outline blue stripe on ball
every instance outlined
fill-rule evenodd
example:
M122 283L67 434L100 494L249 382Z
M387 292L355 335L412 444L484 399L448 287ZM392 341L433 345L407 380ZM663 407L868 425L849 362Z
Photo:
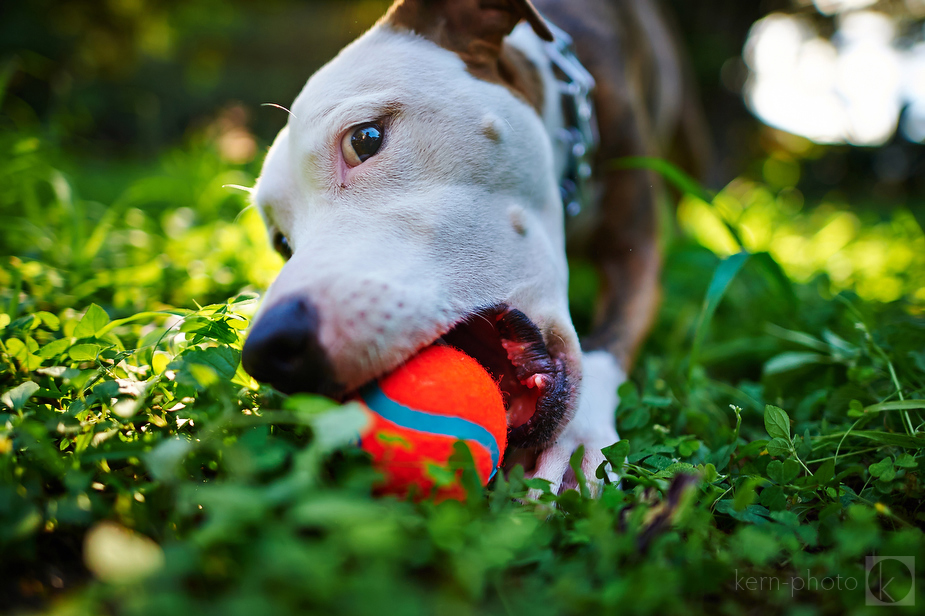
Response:
M486 448L490 453L492 461L492 470L489 480L495 475L500 459L500 451L495 437L483 426L458 417L432 414L413 409L394 401L385 394L376 382L361 391L361 397L369 408L385 419L402 427L438 435L456 438L460 440L474 440Z

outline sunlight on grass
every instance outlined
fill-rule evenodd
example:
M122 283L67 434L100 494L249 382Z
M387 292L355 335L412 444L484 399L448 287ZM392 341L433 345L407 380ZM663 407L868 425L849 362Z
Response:
M182 282L181 294L190 297L200 297L213 291L214 287L228 285L238 277L248 281L255 290L262 290L267 288L281 268L282 260L270 247L263 222L255 208L248 208L242 212L236 221L216 221L207 226L198 226L187 229L167 242L164 253L176 266L185 267L190 278Z
M733 227L740 236L746 249L753 252L769 252L793 280L804 283L824 274L829 278L830 291L854 290L862 299L886 302L906 298L919 308L925 304L925 236L920 226L908 210L896 209L887 220L873 222L861 220L857 214L840 205L825 202L812 209L802 209L802 198L791 189L783 189L776 194L766 185L740 178L725 187L710 204L692 195L683 197L677 213L680 226L698 241L719 255L729 255L739 251L739 246L726 225ZM800 177L788 170L785 183L790 183Z
M244 188L254 184L258 163L234 163L209 136L149 161L84 165L42 142L0 137L0 239L5 252L0 264L0 551L12 566L7 583L23 605L72 606L84 606L72 613L195 614L286 613L380 613L383 604L402 614L443 613L450 604L478 614L609 613L630 602L639 614L743 612L742 596L727 591L738 572L809 570L859 578L863 553L913 554L921 551L922 426L925 330L894 306L832 301L814 287L791 289L773 259L798 281L826 274L833 288L852 288L880 300L911 293L922 269L922 231L905 211L880 223L830 203L806 210L795 183L800 170L782 158L764 164L764 184L737 179L712 200L691 181L687 183L711 202L687 198L679 211L682 226L718 254L740 253L737 237L752 251L768 250L773 257L740 254L722 262L689 241L668 243L663 276L666 299L632 378L621 386L616 418L623 440L601 451L614 468L621 468L622 486L604 485L600 499L588 499L589 486L556 494L517 468L463 502L411 503L373 497L374 472L360 449L348 411L320 398L286 399L244 373L239 357L256 300L282 265ZM682 498L670 525L652 531L653 494L669 503L676 480L698 485ZM863 593L805 594L824 613L846 613L863 601ZM592 305L597 277L579 262L572 264L573 301ZM772 611L781 611L791 597L768 596ZM587 593L583 585L597 575L601 592ZM346 610L343 596L369 601Z
M272 250L258 211L248 205L247 192L230 186L253 186L256 166L230 164L223 155L217 134L195 135L187 148L167 151L156 161L139 166L134 163L82 167L74 162L60 166L53 145L30 136L0 140L0 208L9 213L3 236L5 253L15 257L0 264L0 302L11 302L17 287L28 290L27 303L38 306L51 302L82 306L92 297L121 314L141 311L151 307L190 306L193 300L201 305L221 301L240 292L259 293L266 288L282 266L282 259Z

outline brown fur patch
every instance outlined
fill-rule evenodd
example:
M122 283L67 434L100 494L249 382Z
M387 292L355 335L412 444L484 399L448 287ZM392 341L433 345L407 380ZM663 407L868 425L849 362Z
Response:
M657 244L657 199L663 188L660 178L646 170L615 170L610 163L625 156L660 156L678 133L680 116L679 102L693 103L692 95L682 76L678 46L661 15L659 3L648 0L623 0L619 2L600 0L533 0L546 17L573 37L578 57L596 80L597 88L594 96L600 135L595 174L601 185L599 217L590 237L574 238L569 250L575 255L575 239L597 265L601 276L602 290L594 330L583 343L585 350L604 349L615 355L627 373L655 316L659 298L660 253Z
M459 55L472 75L482 80L503 85L540 112L543 104L543 85L538 70L520 51L504 43L504 39L522 18L527 18L535 30L549 32L547 27L530 3L523 0L398 0L389 10L383 21L398 29L410 30Z

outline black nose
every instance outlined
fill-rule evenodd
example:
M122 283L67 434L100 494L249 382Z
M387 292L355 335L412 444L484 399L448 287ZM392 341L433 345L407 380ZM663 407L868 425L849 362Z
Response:
M258 381L269 383L284 393L306 392L335 396L342 390L333 377L333 371L327 356L319 341L319 321L317 309L303 297L282 300L267 310L254 325L245 343L242 354L242 363L245 370Z

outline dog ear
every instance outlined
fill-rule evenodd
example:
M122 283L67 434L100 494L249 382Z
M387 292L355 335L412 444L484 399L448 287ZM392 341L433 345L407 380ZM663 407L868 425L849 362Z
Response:
M498 79L498 63L503 47L503 40L521 19L528 21L538 36L547 41L552 41L554 37L543 18L529 0L396 0L383 20L396 27L409 29L460 55L474 75L494 81Z

